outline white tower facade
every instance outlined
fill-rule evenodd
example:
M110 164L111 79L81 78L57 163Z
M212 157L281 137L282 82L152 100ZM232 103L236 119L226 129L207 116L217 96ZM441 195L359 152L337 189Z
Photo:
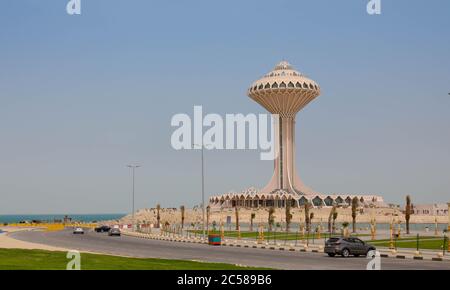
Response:
M313 100L320 95L320 88L318 84L297 71L288 63L284 61L277 65L274 69L263 77L252 84L248 91L248 96L261 105L272 114L279 115L275 120L275 136L276 140L275 145L277 155L274 161L274 172L270 182L260 191L264 193L270 193L280 190L295 194L314 194L314 192L303 184L297 173L295 162L295 125L297 113Z

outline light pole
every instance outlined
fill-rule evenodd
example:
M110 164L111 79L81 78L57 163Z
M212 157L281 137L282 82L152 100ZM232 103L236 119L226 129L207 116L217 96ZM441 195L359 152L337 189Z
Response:
M141 165L133 165L129 164L131 165L127 165L127 167L132 169L132 220L133 226L134 228L135 220L135 169L141 167Z
M204 240L206 235L205 224L205 204L204 179L204 150L205 146L209 146L211 144L195 144L194 142L193 146L197 146L201 148L201 167L202 183L202 187L201 185L202 191L202 234Z

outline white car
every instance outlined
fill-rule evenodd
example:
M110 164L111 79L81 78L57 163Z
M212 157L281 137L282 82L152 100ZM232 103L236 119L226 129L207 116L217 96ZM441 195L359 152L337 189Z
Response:
M79 227L78 227L73 230L73 234L84 234L84 229Z

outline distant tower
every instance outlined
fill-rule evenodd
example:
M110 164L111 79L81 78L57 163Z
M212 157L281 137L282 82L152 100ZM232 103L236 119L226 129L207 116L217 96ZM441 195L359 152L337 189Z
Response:
M298 72L288 63L283 61L261 79L254 82L248 91L248 96L261 105L271 113L280 115L275 121L275 135L276 140L275 145L277 156L274 162L274 173L269 183L261 192L266 193L270 193L279 190L284 190L291 193L304 194L313 194L312 190L305 186L297 174L295 166L295 120L297 113L320 94L320 88L317 83Z

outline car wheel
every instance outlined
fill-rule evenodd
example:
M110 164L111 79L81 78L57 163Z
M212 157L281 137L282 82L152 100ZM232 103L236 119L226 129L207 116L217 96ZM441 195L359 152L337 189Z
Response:
M346 258L350 256L350 251L349 250L345 248L345 249L342 250L342 256Z
M328 253L328 256L331 257L335 257L335 253Z

